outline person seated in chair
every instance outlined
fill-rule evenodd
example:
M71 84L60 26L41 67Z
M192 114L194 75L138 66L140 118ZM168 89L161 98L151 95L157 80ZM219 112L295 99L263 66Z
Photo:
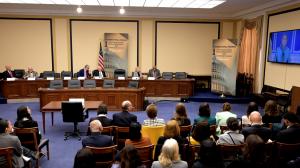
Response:
M160 118L157 118L157 108L155 104L151 104L147 106L146 110L148 118L149 119L145 119L143 125L148 126L161 126L165 125L165 123L164 119Z
M105 71L103 68L104 67L98 66L96 70L94 70L92 76L93 74L93 77L105 78L108 77L108 73L107 75Z
M220 135L218 140L217 143L217 144L234 145L239 145L244 143L244 138L243 134L240 134L239 131L239 123L237 119L233 117L231 117L227 119L227 126L229 130L224 133L225 134Z
M27 79L25 78L37 78L39 76L37 72L35 71L34 70L32 67L28 67L28 69L25 73L23 77L23 78Z
M283 117L284 123L287 127L287 129L281 130L277 135L277 139L276 139L278 142L292 144L296 143L300 143L300 123L299 119L297 115L293 113L286 113Z
M141 133L141 124L137 122L133 122L130 124L129 131L129 139L126 139L125 144L125 145L129 145L130 144L135 146L136 147L141 147L151 145L151 141L150 141L149 137L143 137Z
M91 77L91 75L89 71L89 65L85 65L83 69L80 69L78 73L78 77L82 77L89 78Z
M103 127L107 127L112 125L112 120L107 117L107 108L106 104L101 104L98 106L97 113L97 117L94 117L90 119L89 123L93 121L94 120L99 120L101 123ZM90 135L90 129L88 129L87 134L88 135Z
M132 77L137 77L142 78L142 73L140 69L140 67L136 67L134 72L132 72Z
M5 67L5 71L2 73L4 74L2 74L4 79L10 78L14 78L15 76L15 74L10 65L6 65Z
M148 73L148 77L153 77L157 79L158 78L161 76L159 68L158 70L155 64L152 69L150 69Z
M137 116L133 114L131 114L128 112L132 110L132 103L129 101L127 100L122 102L122 112L117 113L113 114L113 125L121 127L129 127L132 121L133 122L137 122Z
M91 131L91 135L86 137L82 140L82 146L84 147L88 146L93 147L108 147L113 145L113 140L111 136L105 135L101 135L101 132L103 129L101 122L98 120L93 120L90 124L89 126Z

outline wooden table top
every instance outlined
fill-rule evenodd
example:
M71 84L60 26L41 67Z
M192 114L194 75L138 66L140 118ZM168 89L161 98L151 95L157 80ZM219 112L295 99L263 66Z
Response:
M51 101L42 108L42 112L53 111L60 111L61 109L61 103L64 101ZM99 105L103 103L102 101L85 101L85 108L90 109L97 109Z

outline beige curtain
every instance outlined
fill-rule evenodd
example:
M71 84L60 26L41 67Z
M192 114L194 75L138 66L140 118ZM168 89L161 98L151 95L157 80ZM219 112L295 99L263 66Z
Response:
M256 79L257 69L257 65L259 54L261 48L261 44L262 36L261 38L262 30L262 26L263 16L261 16L251 20L244 20L242 24L241 39L240 51L238 67L238 72L241 73L245 73L252 76L254 80L253 85L255 85L257 78ZM256 86L252 86L253 89Z

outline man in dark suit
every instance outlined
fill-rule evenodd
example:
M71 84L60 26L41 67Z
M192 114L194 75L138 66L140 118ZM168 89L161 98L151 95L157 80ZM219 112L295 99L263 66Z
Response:
M255 111L251 113L249 117L251 124L251 126L250 127L246 127L242 129L242 135L243 133L245 140L249 134L255 134L261 137L264 141L265 142L267 142L271 137L272 132L270 128L263 127L262 118L259 112Z
M133 122L137 122L137 118L134 114L130 114L129 112L132 108L132 106L131 102L127 100L127 101L122 102L122 112L113 114L113 125L123 127L129 127L132 121Z
M290 143L288 144L300 143L300 123L299 119L297 115L293 113L286 113L283 117L285 125L287 126L287 128L281 131L277 134L277 141L283 143Z
M112 124L112 120L107 117L107 108L106 104L100 104L97 110L97 117L94 117L90 119L89 123L90 123L94 120L99 120L101 123L103 127L111 126ZM91 133L89 128L88 127L87 135L90 135Z
M93 77L98 77L103 78L107 77L106 73L102 67L98 66L98 68L97 69L93 71L93 74L92 72Z
M78 77L82 77L89 78L91 77L91 75L89 71L89 65L85 65L83 69L80 69L78 73Z
M105 135L101 135L101 132L103 129L101 122L98 120L93 120L90 124L91 135L87 137L82 140L82 146L84 147L88 146L95 147L105 147L112 146L113 144L113 140L111 136Z
M148 73L148 77L150 77L159 78L161 76L159 68L158 70L155 64L152 69L150 69Z
M5 68L6 70L3 72L2 77L3 75L3 79L11 78L15 77L14 70L13 72L10 65L6 65Z

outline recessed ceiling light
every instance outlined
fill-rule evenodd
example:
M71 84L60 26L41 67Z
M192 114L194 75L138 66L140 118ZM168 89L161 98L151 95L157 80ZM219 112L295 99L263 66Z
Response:
M78 14L79 13L82 13L82 9L79 5L76 10Z
M126 13L124 12L126 12L124 8L122 8L124 7L120 8L119 13L122 15Z

